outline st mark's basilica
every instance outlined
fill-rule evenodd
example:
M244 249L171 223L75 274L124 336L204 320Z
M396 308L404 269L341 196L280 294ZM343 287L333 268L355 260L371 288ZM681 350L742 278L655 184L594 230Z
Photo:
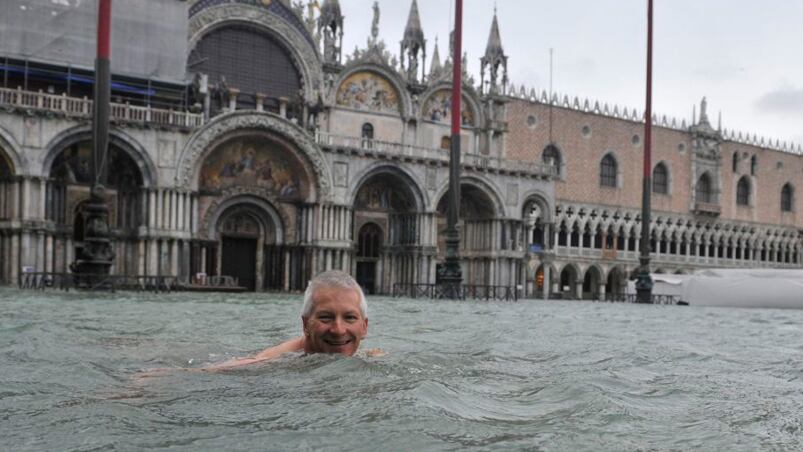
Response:
M282 0L148 0L179 20L168 25L186 41L157 51L181 64L177 77L148 77L149 67L113 73L110 150L106 185L115 256L113 274L171 275L188 284L202 275L230 275L250 290L301 291L312 274L328 269L344 269L355 276L368 293L392 293L396 284L435 283L436 264L443 260L451 116L460 114L462 162L460 220L462 275L469 284L519 287L526 297L598 298L623 292L627 279L638 264L643 119L636 110L510 85L498 19L493 16L478 80L464 71L462 111L451 109L452 56L448 46L430 45L421 27L418 4L413 0L399 48L379 39L380 11L375 3L370 35L363 47L347 53L341 46L347 26L337 0L301 5ZM803 161L795 147L712 125L704 99L691 122L655 117L652 233L653 271L682 274L704 267L801 267L800 210L795 189L803 184ZM68 272L83 241L85 226L80 207L89 197L88 161L91 143L91 70L46 57L23 57L12 41L0 42L0 281L14 285L22 271ZM48 2L11 0L32 5L28 13Z

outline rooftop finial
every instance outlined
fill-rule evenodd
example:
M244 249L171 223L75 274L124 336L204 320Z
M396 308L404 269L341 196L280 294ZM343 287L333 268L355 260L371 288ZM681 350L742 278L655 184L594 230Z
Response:
M484 84L484 74L486 66L489 68L489 76L490 90L493 92L497 90L497 85L498 71L500 64L503 68L502 84L503 88L507 83L507 57L504 52L499 31L498 21L495 6L495 11L487 44L485 54L481 59L481 70L483 74L483 79L482 83Z
M405 66L405 58L407 61L407 77L412 80L418 80L419 50L422 54L422 73L421 78L423 79L425 72L423 68L426 57L426 42L421 25L417 2L413 0L411 4L409 15L403 38L401 42L401 54L402 70Z
M379 27L379 23L380 11L378 1L374 1L373 8L373 18L371 31L371 35L374 41L378 40Z

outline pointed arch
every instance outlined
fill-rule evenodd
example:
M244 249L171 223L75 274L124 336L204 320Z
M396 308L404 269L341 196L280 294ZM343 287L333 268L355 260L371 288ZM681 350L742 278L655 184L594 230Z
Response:
M695 186L695 198L697 202L704 203L714 203L714 193L712 185L712 180L710 174L706 171L699 177L697 182Z

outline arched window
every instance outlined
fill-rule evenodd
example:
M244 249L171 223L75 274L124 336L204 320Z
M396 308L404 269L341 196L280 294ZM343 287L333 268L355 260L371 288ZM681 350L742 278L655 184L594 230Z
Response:
M713 201L712 185L710 177L708 173L704 173L700 178L697 183L696 188L696 201L703 203L712 203Z
M732 158L732 170L735 174L738 171L739 155L738 151L737 151L733 153Z
M374 137L374 129L371 123L366 123L362 125L361 133L361 137L364 139L373 139Z
M542 159L545 164L554 166L556 168L557 174L561 174L561 168L562 164L560 152L556 146L550 144L543 150L542 155Z
M742 206L748 206L750 202L750 184L749 180L747 176L743 176L739 181L737 185L737 205Z
M751 175L754 176L756 175L757 169L757 157L758 156L754 155L751 158Z
M222 92L230 88L237 88L241 93L238 99L238 104L255 105L254 93L269 93L271 100L267 101L267 108L278 108L277 98L284 97L291 99L291 104L298 98L302 77L289 52L279 40L254 26L237 24L218 28L204 35L192 51L187 66L188 72L209 74L209 81L215 89L214 95L221 99L227 98L228 92Z
M362 140L361 143L363 148L373 148L374 129L371 123L363 123L361 130L361 136Z
M669 180L667 167L664 163L660 163L654 168L653 175L653 193L662 194L669 194Z
M794 191L792 185L788 183L783 186L781 193L781 212L790 212L792 211L794 196Z
M600 166L600 185L604 187L617 187L617 164L612 155L608 154L603 157Z

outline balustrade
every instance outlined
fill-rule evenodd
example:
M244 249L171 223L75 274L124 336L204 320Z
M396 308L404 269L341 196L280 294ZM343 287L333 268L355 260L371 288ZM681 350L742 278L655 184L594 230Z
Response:
M35 92L16 89L0 88L0 105L64 114L72 116L91 116L93 101L87 98L75 98L62 95L49 94L42 91ZM110 107L110 117L112 121L135 123L149 123L172 126L193 128L203 125L204 119L202 114L193 113L168 109L159 109L148 106L138 106L128 104L112 103Z

